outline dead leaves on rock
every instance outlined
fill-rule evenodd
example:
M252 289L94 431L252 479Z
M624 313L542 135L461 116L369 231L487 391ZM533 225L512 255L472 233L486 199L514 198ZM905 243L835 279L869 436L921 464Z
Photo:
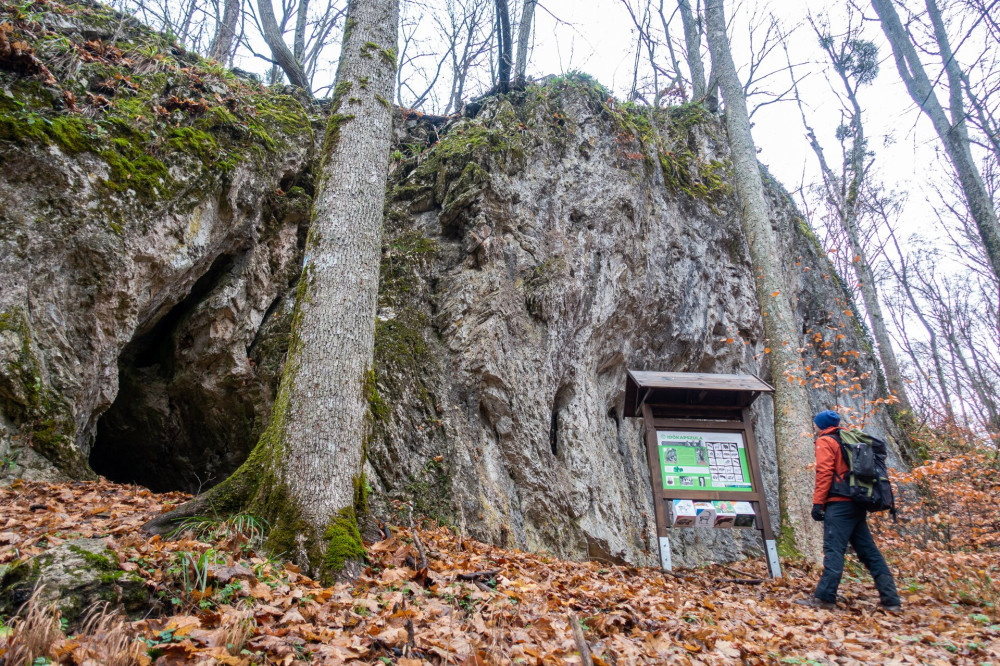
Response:
M34 50L25 39L17 39L14 35L14 27L8 22L2 22L0 26L0 68L25 76L37 76L48 85L55 85L56 81L49 70L34 54Z
M209 107L205 99L201 98L197 100L186 98L182 99L172 95L166 99L160 107L157 107L157 111L166 114L175 111L182 111L197 115L205 113Z

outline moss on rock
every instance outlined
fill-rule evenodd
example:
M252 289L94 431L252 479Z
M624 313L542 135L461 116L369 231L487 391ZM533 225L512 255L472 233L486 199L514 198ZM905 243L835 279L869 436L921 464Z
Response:
M0 583L0 613L9 616L15 614L38 586L44 586L41 596L42 604L55 603L72 631L78 628L87 608L97 601L106 601L114 608L120 608L129 618L136 619L149 611L151 601L144 580L135 574L121 571L114 554L101 539L78 539L66 542L6 571Z
M193 164L198 168L192 180L211 183L244 162L259 161L280 153L290 137L311 133L311 122L302 104L293 97L240 78L210 62L191 54L177 54L166 37L133 23L122 24L112 10L101 5L50 5L54 11L74 15L74 24L113 25L124 32L114 45L95 40L83 43L79 33L56 23L46 39L56 38L72 52L87 53L76 68L61 67L63 56L59 48L38 48L38 54L55 75L54 85L0 71L0 98L0 140L27 146L55 146L68 155L91 153L107 165L108 176L104 181L112 206L161 200L191 188L190 179L178 184L170 174L171 166ZM10 22L16 38L33 43L33 33L14 7L0 9L0 19Z
M30 324L24 311L18 307L0 312L0 349L5 352L0 363L0 399L6 412L16 418L27 435L27 445L50 460L66 473L78 478L93 478L85 459L75 445L74 437L76 427L70 405L58 392L48 387L43 377L41 364L33 348Z

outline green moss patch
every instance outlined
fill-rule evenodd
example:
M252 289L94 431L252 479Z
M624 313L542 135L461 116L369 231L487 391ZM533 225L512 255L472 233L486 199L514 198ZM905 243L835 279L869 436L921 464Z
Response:
M33 351L30 325L24 312L19 307L0 312L0 335L14 338L19 349L17 353L0 360L0 400L4 403L5 411L21 423L26 437L26 444L50 460L65 472L80 478L92 478L93 474L74 442L76 426L69 403L57 392L47 387L43 381L41 364Z
M342 510L333 517L324 535L326 546L324 558L324 568L327 575L335 574L341 571L349 560L359 560L365 556L364 545L358 527L355 512L352 506Z
M99 40L74 42L78 35L32 30L15 5L0 7L0 20L12 24L14 38L40 45L35 51L53 73L55 85L0 70L0 113L0 141L27 146L53 146L70 155L90 153L107 165L107 175L102 183L114 204L146 204L214 183L243 162L259 162L286 149L289 137L311 135L311 123L300 101L238 77L215 64L175 48L166 37L130 23L123 25L113 11L101 5L49 3L47 10L98 26L117 26L125 31L114 45ZM182 165L193 177L180 184L170 174L173 165Z

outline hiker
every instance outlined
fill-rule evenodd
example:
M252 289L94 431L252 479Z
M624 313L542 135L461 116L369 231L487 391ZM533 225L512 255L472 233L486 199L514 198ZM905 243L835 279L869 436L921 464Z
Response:
M882 608L890 612L900 612L901 603L893 577L873 538L866 521L868 510L865 506L852 500L845 485L845 478L850 471L840 443L840 417L836 412L828 410L816 415L814 419L816 438L816 479L811 517L824 523L823 561L823 573L812 597L796 600L797 604L824 609L835 609L838 589L843 574L845 553L848 543L853 547L859 559L869 571L878 590Z

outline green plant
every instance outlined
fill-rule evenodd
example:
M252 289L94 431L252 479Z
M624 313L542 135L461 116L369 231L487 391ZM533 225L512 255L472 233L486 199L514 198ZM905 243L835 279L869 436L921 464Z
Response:
M212 565L220 564L225 562L225 558L215 550L210 548L200 554L184 551L176 553L172 564L167 571L181 586L183 597L174 596L171 601L180 606L186 600L198 602L203 608L208 586L209 570Z
M151 638L144 638L143 640L147 647L147 654L154 661L163 654L162 646L180 642L182 638L175 636L175 629L161 631Z
M223 520L217 517L197 516L188 518L181 522L170 535L170 538L186 533L199 540L212 542L225 541L242 541L242 545L245 550L256 550L260 548L269 528L268 521L248 513L238 513Z
M235 598L237 593L241 591L242 587L239 581L233 581L217 591L216 598L220 604L229 604Z

